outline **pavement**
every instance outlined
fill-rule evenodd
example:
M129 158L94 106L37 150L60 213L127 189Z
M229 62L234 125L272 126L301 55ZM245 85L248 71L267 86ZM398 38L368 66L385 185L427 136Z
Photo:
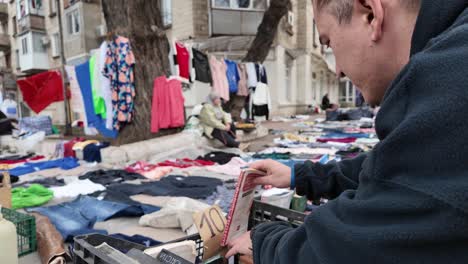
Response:
M102 223L97 223L95 227L108 230L110 233L119 232L129 235L138 234L143 234L163 242L180 238L186 236L182 231L174 229L158 229L146 227L140 227L138 224L138 219L132 218L120 218ZM260 137L252 136L253 141L249 141L250 145L245 152L257 152L265 149L272 145L273 139L279 137L279 135L273 135L264 131L274 130L278 130L286 132L294 132L300 130L300 128L292 126L296 123L307 121L311 121L323 116L315 115L306 120L297 120L286 122L264 121L261 124L263 130ZM19 264L32 264L41 263L38 253L36 252L23 257L19 259ZM154 204L157 205L159 203L164 204L164 197L154 197Z

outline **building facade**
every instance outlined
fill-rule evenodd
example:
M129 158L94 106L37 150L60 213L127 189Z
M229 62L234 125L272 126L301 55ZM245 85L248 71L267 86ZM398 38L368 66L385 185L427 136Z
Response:
M91 50L99 47L106 34L106 29L100 0L60 0L60 6L57 0L2 0L0 6L0 77L5 80L1 83L13 93L16 89L14 79L25 77L47 70L61 69L64 54L66 64L76 65L89 59ZM341 83L335 78L333 54L321 46L318 39L318 33L313 20L313 11L311 1L291 0L292 7L280 23L275 41L264 64L269 78L273 114L289 115L307 111L308 107L319 105L324 94L328 94L332 102L346 103L350 105L354 102L355 88L348 83ZM181 41L213 55L240 61L245 55L253 40L263 16L269 5L269 0L161 0L161 14L168 38L172 42ZM211 88L206 84L195 82L190 89L184 91L188 115L194 106L204 101ZM53 104L39 114L51 116L55 124L65 124L65 105L61 102ZM22 115L34 115L25 104L21 103L21 93L16 93ZM58 8L60 8L64 45L63 53L61 50Z
M62 68L63 64L60 35L60 21L62 24L64 53L66 64L75 65L86 61L90 57L89 52L93 49L98 48L105 35L105 29L101 29L104 24L104 20L99 0L60 0L60 5L58 0L11 0L5 1L8 17L5 27L8 34L11 52L9 56L4 55L2 60L8 62L7 68L10 68L16 79L26 77L40 72ZM47 115L51 116L55 124L65 124L65 110L63 101L49 105L40 115ZM22 116L35 115L25 104L21 102L21 93L16 93L20 106L19 110ZM61 17L61 22L58 15L60 7Z
M337 79L331 62L334 56L320 45L318 33L313 18L313 10L311 1L291 0L292 5L288 15L284 17L280 23L275 41L264 64L267 70L272 101L272 114L290 115L307 111L309 106L316 106L320 104L323 96L328 93L332 102L336 103L340 102L340 83ZM191 1L177 0L162 0L163 19L166 25L168 38L172 42L178 41L190 44L199 49L220 58L227 58L240 61L246 54L256 34L264 13L269 5L269 0L195 0ZM185 92L187 110L198 104L203 102L210 90L209 85L196 82L191 89Z

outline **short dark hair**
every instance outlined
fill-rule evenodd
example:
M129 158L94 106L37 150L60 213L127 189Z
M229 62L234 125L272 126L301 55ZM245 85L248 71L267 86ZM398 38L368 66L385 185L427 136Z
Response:
M317 3L318 12L327 6L334 16L338 19L339 23L348 23L351 21L354 3L354 0L315 0ZM407 9L411 11L416 11L419 9L421 0L400 0L400 3Z

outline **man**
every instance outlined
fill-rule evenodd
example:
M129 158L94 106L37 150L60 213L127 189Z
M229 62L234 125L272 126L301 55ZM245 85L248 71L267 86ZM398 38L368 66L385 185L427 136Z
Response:
M294 229L285 224L271 223L260 225L234 242L228 256L237 253L252 255L255 264L298 263L468 263L468 124L465 113L468 106L468 0L313 0L315 17L322 43L333 48L337 63L336 73L340 76L347 75L360 89L368 104L382 106L376 120L376 131L381 142L369 153L351 160L323 165L308 163L296 166L293 173L286 167L272 161L262 161L251 166L266 171L268 175L257 180L257 184L271 184L278 187L296 187L299 194L306 195L309 199L324 197L332 199L329 203L312 212L301 227Z

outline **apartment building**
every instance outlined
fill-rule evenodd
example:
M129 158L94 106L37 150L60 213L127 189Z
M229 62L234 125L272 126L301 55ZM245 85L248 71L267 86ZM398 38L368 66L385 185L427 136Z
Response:
M292 5L288 15L284 17L280 23L275 41L264 64L267 70L272 100L272 113L277 114L293 114L305 111L309 105L319 105L324 94L328 93L332 102L338 102L350 105L354 102L354 87L346 82L339 83L334 72L334 60L333 53L320 45L318 33L313 20L313 9L310 1L291 0ZM190 44L197 48L210 54L235 60L241 60L245 55L257 32L258 27L269 4L269 0L161 0L163 20L167 29L167 34L170 41L179 41ZM191 89L185 92L187 110L205 99L210 89L208 85L196 82ZM343 85L348 90L340 89Z
M1 21L9 36L10 56L4 55L4 61L8 62L7 68L11 69L12 73L18 78L26 77L41 72L54 69L61 69L63 64L60 33L60 23L62 24L64 47L64 55L66 64L75 65L86 61L90 56L88 51L98 48L105 34L104 19L101 9L100 0L60 0L60 5L58 0L10 0L0 4L6 5L6 21ZM51 116L55 124L65 124L65 117L64 102L59 102L51 105L39 114ZM34 115L24 104L20 103L20 110L23 116ZM21 103L21 94L16 95ZM61 22L58 15L59 10L61 14ZM0 49L2 38L0 34Z
M61 68L63 64L62 53L60 49L60 30L58 12L60 7L63 34L65 63L75 65L83 62L90 58L89 51L98 47L107 33L100 0L60 0L60 6L57 0L2 0L0 7L0 83L21 102L21 94L16 92L15 78L26 77L43 71ZM339 83L334 74L334 58L331 51L323 48L318 41L318 34L313 19L313 13L311 1L292 0L292 7L280 23L275 41L264 64L268 73L274 114L292 114L305 111L309 105L319 105L323 95L328 93L331 101L347 104L353 104L355 96L355 89L350 82ZM258 27L269 4L269 0L161 0L161 14L168 38L171 42L180 41L191 44L207 53L240 61L245 55L257 32ZM196 82L185 93L187 110L204 101L210 90L209 85ZM65 124L65 114L63 102L53 104L40 114L52 116L54 123ZM20 110L24 116L32 114L28 107L20 102Z

